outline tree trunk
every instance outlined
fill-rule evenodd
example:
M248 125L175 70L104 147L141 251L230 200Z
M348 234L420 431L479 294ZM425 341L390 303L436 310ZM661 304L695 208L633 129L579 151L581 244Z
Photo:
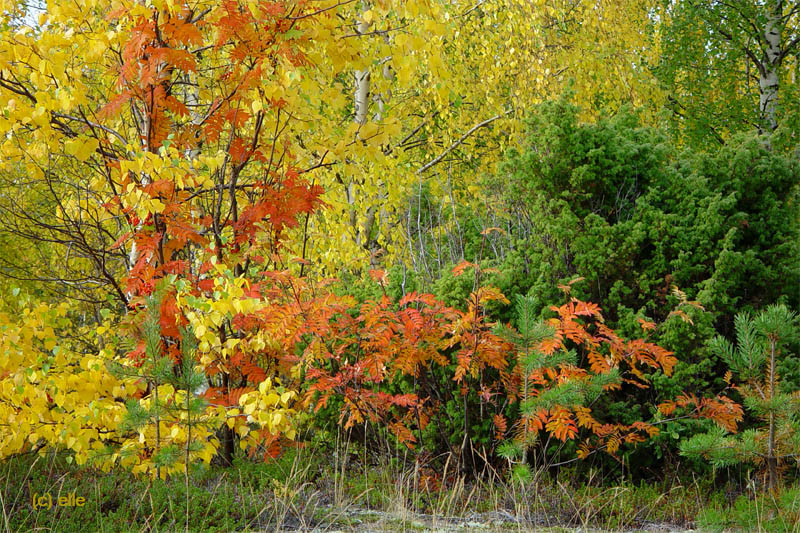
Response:
M766 46L765 54L759 76L760 98L759 102L762 133L770 134L777 126L777 119L776 112L778 101L779 79L778 72L781 60L782 16L782 8L783 4L782 0L772 1L768 10L764 38Z
M355 93L354 100L355 122L361 125L366 124L370 90L370 73L368 69L355 71ZM369 28L369 24L362 19L357 26L357 33L360 35L366 34Z
M769 415L769 429L767 458L767 486L770 491L775 490L777 483L778 471L777 466L777 459L775 455L775 413L771 407ZM769 380L769 399L770 403L773 401L775 392L775 359L776 339L771 338L770 343Z
M226 426L222 428L223 436L223 447L219 456L224 466L232 466L235 454L235 441L233 429Z
M354 70L355 83L354 92L354 122L360 125L366 124L369 104L370 86L370 72L368 68L362 70ZM349 176L349 181L346 186L345 190L347 202L350 206L349 215L351 225L353 229L355 241L359 246L361 243L361 233L358 226L358 213L355 206L354 176ZM369 24L362 19L357 22L356 30L359 35L364 35L369 30Z
M233 429L225 425L222 428L222 448L219 453L219 456L222 462L226 466L232 466L235 453L235 437ZM223 388L230 394L230 379L228 373L223 373Z

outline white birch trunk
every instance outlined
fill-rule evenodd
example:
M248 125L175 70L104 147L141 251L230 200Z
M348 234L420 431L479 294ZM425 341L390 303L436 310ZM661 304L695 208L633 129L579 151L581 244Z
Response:
M354 102L354 121L361 126L367 123L370 101L374 102L376 111L373 117L374 122L381 122L385 110L385 106L391 98L391 90L387 90L385 94L378 92L373 93L371 81L371 73L368 67L363 70L355 70L354 75L355 79ZM373 206L367 209L363 228L359 228L358 213L355 207L355 196L354 185L352 178L346 189L346 195L350 210L350 221L354 231L356 244L361 247L369 245L370 236L376 220L377 208ZM391 57L386 57L381 61L383 78L393 81L394 75L389 64ZM371 24L362 18L357 25L357 34L364 36L369 32ZM363 10L366 11L369 7L369 3L364 1ZM384 38L387 42L389 38L387 34Z
M370 88L370 73L368 67L363 70L355 70L355 95L354 100L355 122L362 125L366 123L369 100ZM357 31L360 35L367 33L370 24L362 19L358 22Z
M355 80L354 103L354 120L357 124L362 125L366 124L369 104L370 86L370 72L367 67L363 70L355 70L354 74ZM358 226L358 215L355 206L355 199L353 178L352 175L346 189L346 197L347 201L350 206L350 222L354 232L355 241L357 245L361 245L361 233ZM369 23L362 19L357 23L357 34L362 35L367 33L369 29ZM368 6L365 3L364 7L365 11Z
M779 78L778 71L780 65L781 55L782 21L782 0L770 2L765 29L764 38L766 46L765 56L763 61L759 79L760 93L760 111L762 124L768 134L777 127L777 119L776 112L778 101Z

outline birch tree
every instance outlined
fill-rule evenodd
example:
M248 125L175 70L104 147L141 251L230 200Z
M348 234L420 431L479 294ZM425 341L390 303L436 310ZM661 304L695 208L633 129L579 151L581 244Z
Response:
M651 1L637 0L591 2L582 0L510 1L493 0L444 2L439 0L390 10L382 1L352 3L347 19L351 29L348 41L358 41L362 54L349 60L348 83L335 86L354 107L341 120L359 133L360 142L352 146L347 158L328 169L326 202L333 207L312 221L309 232L316 236L343 236L337 249L315 245L325 240L312 238L308 257L334 272L343 264L356 264L368 255L402 259L424 270L426 247L461 241L455 211L458 206L478 211L479 177L492 173L504 150L521 139L521 116L533 105L557 95L570 86L587 111L587 120L628 102L644 109L648 119L654 121L663 96L649 69L659 58L658 28L651 14L658 8ZM459 260L464 251L457 245L447 253L436 253L434 269ZM435 199L426 212L423 194Z
M793 96L797 90L798 48L800 41L798 18L800 3L780 0L757 1L749 0L709 1L681 0L670 4L666 12L664 34L664 54L659 73L669 93L668 105L681 130L691 136L725 142L732 133L754 128L767 137L771 137L781 124L788 124L798 115Z

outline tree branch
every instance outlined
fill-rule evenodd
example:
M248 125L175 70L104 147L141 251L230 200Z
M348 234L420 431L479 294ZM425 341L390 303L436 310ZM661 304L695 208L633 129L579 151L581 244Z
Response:
M513 113L513 108L501 114L499 114L475 125L434 159L427 163L417 171L418 176L444 159L445 156L464 142L472 134L479 129L488 125L497 120Z

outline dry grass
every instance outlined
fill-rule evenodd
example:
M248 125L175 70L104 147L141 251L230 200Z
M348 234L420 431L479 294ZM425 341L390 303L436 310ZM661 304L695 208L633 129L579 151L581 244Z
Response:
M188 496L191 531L559 531L586 530L615 531L679 531L691 527L700 513L725 515L732 503L721 494L710 495L710 483L662 483L655 485L611 485L594 472L579 483L574 472L562 471L557 478L540 469L527 483L509 482L505 473L489 468L478 479L462 475L448 458L428 462L414 461L405 453L370 457L354 444L339 438L327 452L309 447L296 449L272 464L241 462L233 469L199 469L191 476L191 489L187 496L181 480L165 483L134 478L125 472L100 473L68 466L60 455L30 456L5 463L0 472L2 531L119 531L144 532L184 530ZM800 492L796 503L782 506L757 499L757 505L739 510L743 517L750 512L752 530L769 531L782 508L791 510L785 521L794 519L791 509L796 508L800 520ZM89 500L83 509L32 509L32 492L51 492L54 496L77 491ZM780 530L799 533L798 527L786 527Z

